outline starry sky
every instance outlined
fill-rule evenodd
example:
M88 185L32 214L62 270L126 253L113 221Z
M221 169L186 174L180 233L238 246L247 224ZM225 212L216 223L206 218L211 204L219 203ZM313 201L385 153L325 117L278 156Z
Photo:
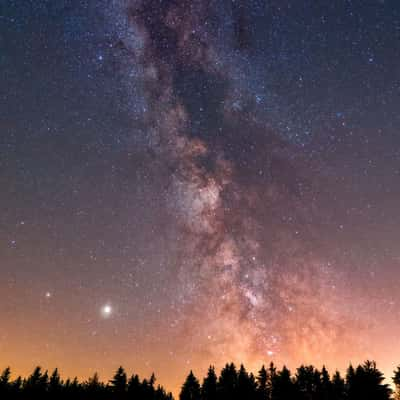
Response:
M400 215L397 208L400 201L400 3L395 0L302 0L220 0L63 0L5 0L0 7L0 339L0 367L11 365L16 373L28 374L37 363L48 369L58 366L64 376L87 377L97 370L105 380L118 365L145 376L155 371L160 383L175 391L190 368L201 377L210 363L220 366L227 361L243 362L252 370L272 360L293 368L302 362L339 368L373 357L388 376L400 360L400 291Z

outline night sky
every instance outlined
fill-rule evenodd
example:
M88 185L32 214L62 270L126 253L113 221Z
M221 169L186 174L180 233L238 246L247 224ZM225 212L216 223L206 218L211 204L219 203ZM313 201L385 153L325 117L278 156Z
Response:
M45 368L59 367L64 376L87 377L97 370L104 380L120 365L145 377L155 370L159 382L175 391L190 368L201 377L210 363L219 366L228 361L244 362L251 371L272 360L293 368L304 362L340 369L372 357L389 377L400 360L400 210L400 3L395 0L247 0L131 0L97 1L3 0L0 11L0 367L13 366L15 373L28 374L38 364Z

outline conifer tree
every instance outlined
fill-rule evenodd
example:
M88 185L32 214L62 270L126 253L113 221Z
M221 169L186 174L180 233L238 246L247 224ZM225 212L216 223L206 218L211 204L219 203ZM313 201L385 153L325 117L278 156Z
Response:
M22 389L22 385L23 381L21 376L18 376L15 380L11 382L10 387L11 394L11 398L15 399L20 398L20 394Z
M191 370L189 374L186 379L186 380L183 385L179 396L180 400L200 400L201 398L201 394L199 381L197 379L194 375L192 371Z
M61 391L62 389L62 385L61 378L59 374L58 369L56 368L51 375L49 381L48 390L51 395L54 396L58 395Z
M254 377L252 374L248 374L243 364L241 364L238 374L237 383L237 398L241 400L248 400L255 399L256 393L256 386Z
M317 398L323 400L332 400L332 384L329 373L325 366L322 367L320 378L320 390L318 390L318 394Z
M271 400L286 400L298 398L295 387L294 382L292 381L290 372L285 365L280 372L275 373L272 379L272 385Z
M132 375L128 382L128 386L127 389L129 397L130 398L134 399L139 397L141 393L141 383L138 375L136 374L134 375Z
M201 396L202 400L216 400L217 398L217 378L214 367L210 366L208 370L207 375L204 379L203 382L201 389Z
M7 367L2 373L0 377L0 397L3 397L9 395L11 387L10 383L11 371L10 367Z
M264 365L263 364L261 368L259 371L256 379L257 385L257 399L262 400L267 400L269 397L269 376L267 371Z
M95 399L101 396L101 394L104 388L104 385L100 382L99 377L97 372L92 375L84 385L84 391L87 396L92 399L92 398ZM79 384L77 380L73 382L75 383L74 384L77 389L77 393L79 393Z
M111 391L119 398L123 397L123 396L127 390L127 376L125 371L121 365L116 372L114 376L110 382L111 386Z
M340 371L336 371L332 379L332 400L340 400L344 398L346 393L345 385L345 381L344 380L341 376L339 372Z
M295 380L297 391L298 391L299 399L306 400L313 400L315 397L316 388L315 381L315 371L313 366L309 366L301 365L297 370Z
M222 370L218 381L217 386L218 399L225 400L231 400L236 398L237 388L237 381L238 379L236 367L233 363L229 364L226 364Z
M395 388L394 398L397 400L400 400L400 367L399 365L395 371L394 370L394 375L392 379L394 384Z
M391 393L391 391L388 385L383 383L384 378L382 373L377 368L375 362L367 360L363 365L359 365L355 370L351 366L348 370L346 380L347 396L349 400L389 400Z
M42 374L41 366L37 366L34 370L30 376L24 381L23 388L24 394L28 397L34 397L32 398L43 396L45 390L44 384L46 379L44 374Z

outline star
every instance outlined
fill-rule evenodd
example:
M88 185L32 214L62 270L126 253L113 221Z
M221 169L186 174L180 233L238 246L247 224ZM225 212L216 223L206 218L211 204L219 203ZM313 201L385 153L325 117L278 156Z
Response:
M106 304L101 308L101 313L104 318L107 318L111 316L113 311L113 310L111 306L112 305Z

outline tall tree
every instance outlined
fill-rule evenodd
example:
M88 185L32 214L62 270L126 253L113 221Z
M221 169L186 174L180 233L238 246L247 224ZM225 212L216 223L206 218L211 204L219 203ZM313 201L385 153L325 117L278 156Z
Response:
M359 365L355 371L349 368L346 381L348 400L386 400L390 399L391 391L388 385L383 383L384 379L382 372L378 370L374 361L367 360L363 365Z
M104 385L100 382L99 377L97 372L96 372L88 380L84 385L83 388L86 396L91 399L96 399L100 397L104 397L102 395L104 391ZM79 388L79 384L76 380L76 384L77 388Z
M201 397L200 384L198 380L194 375L192 371L191 370L189 374L186 379L186 380L183 385L179 396L180 400L201 400Z
M396 400L400 400L400 366L398 366L394 372L394 375L392 379L395 386L395 391L394 396Z
M332 384L329 373L325 366L322 367L320 378L320 388L318 389L317 398L323 400L333 400L332 385Z
M252 374L248 374L243 364L241 364L238 374L237 383L237 398L240 400L248 400L255 399L256 395L256 385L254 377Z
M129 398L134 399L140 398L141 392L141 383L138 375L136 374L132 375L128 382L128 386L127 389L129 397Z
M216 400L217 398L217 378L214 367L210 366L208 370L207 375L204 379L203 382L201 389L201 396L202 400Z
M336 371L332 379L332 400L342 400L345 396L346 392L345 383L344 379L340 375L339 371Z
M126 392L127 390L127 375L125 371L122 366L120 366L113 377L110 381L111 386L111 390L118 398L122 398Z
M297 370L295 378L295 383L298 391L299 399L306 400L314 400L316 396L316 372L313 366L309 366L301 365Z
M236 367L233 363L229 364L226 364L222 370L218 381L217 388L218 398L222 400L231 400L236 398L237 391L237 387L238 379Z
M269 399L269 392L270 394L269 386L270 388L269 379L269 375L264 365L263 364L261 368L259 371L256 379L257 385L257 398L260 400L265 400Z
M271 396L271 400L286 400L298 398L295 385L291 377L291 374L288 368L285 365L282 370L274 374L271 384L272 388Z
M40 365L34 369L34 370L30 376L24 381L23 388L24 394L28 397L38 398L39 397L43 397L46 391L47 387L47 382L48 378L47 371L43 374Z
M8 368L5 368L0 377L0 397L4 397L9 395L11 390L10 378L11 376L11 371L10 367L6 367Z
M61 378L59 374L58 369L56 368L51 375L49 379L48 391L51 396L55 396L60 395L60 394L62 390L62 385Z

